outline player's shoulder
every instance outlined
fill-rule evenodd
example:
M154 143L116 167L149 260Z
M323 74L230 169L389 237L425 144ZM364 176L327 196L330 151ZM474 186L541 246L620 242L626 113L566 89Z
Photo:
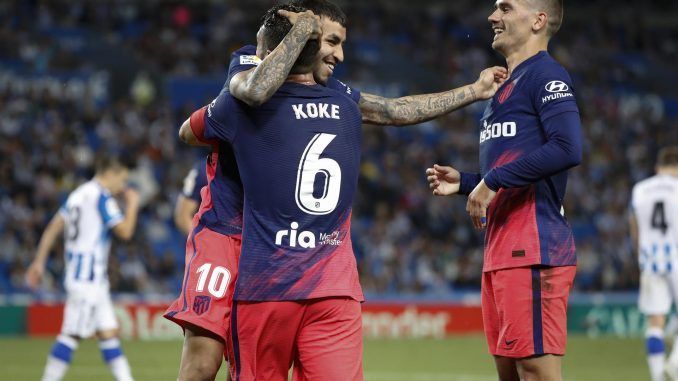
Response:
M651 186L654 180L655 176L651 176L651 177L646 178L637 182L633 185L632 192L634 196L637 196L639 192L641 192L649 186Z
M659 189L663 189L669 191L678 191L678 177L661 175L654 175L638 182L634 185L633 190L634 197L641 196L650 192L655 188Z
M256 54L256 46L252 45L245 45L232 53L232 58L237 58L240 65L252 65L256 66L262 61Z
M96 195L100 193L100 186L93 180L89 180L79 185L70 193L68 198L75 200L80 199L86 196L91 196Z
M361 93L360 91L337 79L333 77L329 77L326 84L326 87L334 90L351 99L356 103L360 101Z
M545 51L541 51L532 68L531 73L532 76L537 84L545 81L557 80L564 81L570 84L572 81L569 73L562 64Z
M337 91L318 84L310 85L303 84L292 82L286 82L275 92L274 96L280 99L290 99L295 101L298 99L323 99L336 98L338 101L347 98Z

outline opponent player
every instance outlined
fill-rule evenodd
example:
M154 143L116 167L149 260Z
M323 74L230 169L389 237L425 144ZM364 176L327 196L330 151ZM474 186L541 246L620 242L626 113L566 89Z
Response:
M647 316L646 340L647 358L652 381L663 381L665 368L664 332L665 320L678 292L678 277L675 270L678 266L678 145L660 150L656 168L657 174L636 184L633 189L631 201L630 230L634 248L639 253L640 281L639 310ZM678 348L675 343L665 371L674 379L678 379Z
M309 40L294 65L288 79L270 100L255 109L246 106L224 90L206 110L199 111L181 129L181 137L189 143L199 139L218 139L232 143L240 170L245 194L242 253L231 318L233 377L238 380L286 380L288 370L294 359L296 379L362 380L362 344L360 302L363 298L350 239L350 212L357 181L360 161L361 117L356 104L336 91L315 84L311 70L318 48L317 40ZM266 13L264 34L267 49L277 46L293 25L277 13L278 6ZM283 6L298 13L298 8Z
M207 185L206 164L204 158L197 161L184 179L182 192L178 197L174 212L174 221L177 228L185 234L190 234L193 218L201 202L201 197L200 193L202 188Z
M495 36L491 47L506 57L509 77L488 105L480 122L480 162L482 174L459 173L455 168L436 166L426 170L434 195L469 194L467 209L477 229L487 226L482 284L482 306L484 326L490 353L494 355L500 380L561 380L561 356L565 353L567 300L576 270L575 248L571 229L564 215L562 204L566 188L567 170L581 161L582 148L580 119L570 76L547 52L548 42L561 26L563 11L561 0L497 0L495 11L489 17Z
M501 67L493 67L485 70L475 83L444 92L393 98L388 98L361 92L333 78L332 74L336 66L344 60L343 46L347 35L346 30L347 18L338 6L326 0L296 0L291 4L311 11L320 18L322 30L321 46L314 69L314 79L318 83L344 93L359 104L363 122L368 124L401 126L421 123L446 114L478 100L491 98L506 75L506 69ZM276 58L280 62L275 73L268 72L263 76L263 71L255 69L259 62L255 60L243 60L246 64L239 67L229 84L230 94L252 106L257 106L265 102L279 87L289 69L288 62L294 62L296 55L289 53L299 47L289 44ZM254 47L247 46L240 50L240 54L254 54ZM294 25L297 16L294 12L284 13ZM235 53L234 60L239 56Z
M243 191L231 144L216 140L203 140L201 144L213 146L207 162L208 185L201 190L202 202L199 210L193 220L192 231L187 242L185 276L181 295L167 310L165 317L179 324L186 331L178 380L214 380L225 354L224 343L228 336L228 322L235 279L237 274L242 225ZM266 78L273 78L265 74L273 67L278 68L280 51L297 39L304 41L320 36L320 28L318 19L310 13L305 15L283 40L263 61L256 55L239 54L231 63L227 85L233 73L241 66L249 67L250 62L260 63L258 72ZM292 54L299 54L305 44L296 42ZM288 63L287 72L292 67L294 60ZM260 41L261 31L257 36Z
M117 158L102 156L97 158L94 178L71 193L57 214L51 220L41 238L34 261L27 270L26 279L30 288L37 288L44 273L47 258L59 235L64 231L66 260L64 285L67 295L61 332L51 350L44 372L42 381L55 381L63 378L70 364L73 352L77 349L79 340L96 334L103 357L117 381L132 381L131 371L127 359L123 354L118 336L118 326L110 297L107 270L111 232L120 239L129 241L135 229L139 205L139 195L134 189L126 188L129 166ZM124 193L126 208L123 216L112 194Z

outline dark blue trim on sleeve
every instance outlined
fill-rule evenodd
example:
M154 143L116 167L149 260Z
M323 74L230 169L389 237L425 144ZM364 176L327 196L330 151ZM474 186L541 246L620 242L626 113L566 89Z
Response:
M461 179L460 182L460 188L458 194L463 195L469 195L477 185L478 185L482 178L479 173L474 173L460 172Z

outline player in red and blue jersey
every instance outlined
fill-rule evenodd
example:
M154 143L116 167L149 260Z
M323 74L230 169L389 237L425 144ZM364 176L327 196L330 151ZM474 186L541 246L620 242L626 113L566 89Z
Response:
M180 296L168 309L164 316L180 325L184 329L185 339L178 380L214 379L225 355L225 343L229 335L229 319L235 279L237 275L241 243L243 200L243 190L232 147L227 141L200 138L199 144L211 147L212 151L207 160L206 170L207 186L202 187L200 208L192 221L186 248L185 274ZM277 63L273 60L281 49L277 48L263 61L257 55L247 55L239 51L238 59L230 63L229 74L224 86L225 92L234 73L252 62L261 63L262 73L267 74L268 68ZM188 126L202 123L206 107L195 112L184 124ZM319 33L319 27L305 32L305 39ZM293 59L289 64L288 69L294 64ZM302 27L293 30L298 33Z
M231 143L239 166L245 194L243 244L231 321L233 377L238 380L287 380L287 371L294 360L296 379L353 380L362 379L362 341L360 303L363 299L350 237L351 206L356 187L360 162L361 116L356 104L338 92L316 84L311 72L319 44L306 36L307 42L286 81L270 100L256 108L249 107L224 90L207 109L202 119L194 118L180 130L184 141L214 139ZM267 12L264 31L266 46L277 46L293 25L277 13L278 6ZM289 10L300 11L295 7L284 6Z
M205 158L196 162L184 179L183 187L181 192L178 197L174 212L174 222L178 229L185 234L190 234L193 226L193 218L200 205L201 201L200 190L207 185L207 179Z
M566 70L547 53L548 42L562 24L562 0L497 0L495 10L489 17L495 35L492 47L506 57L510 76L487 106L480 122L480 158L481 174L461 173L450 167L435 166L427 170L429 183L435 195L468 194L467 210L477 228L486 227L482 291L483 320L490 353L494 355L500 380L561 380L561 356L565 353L567 300L576 270L575 247L571 228L564 215L563 203L567 180L567 169L579 164L582 153L581 123L571 79Z
M212 150L207 159L197 163L186 178L183 191L175 211L176 225L189 234L186 246L185 271L181 294L169 307L164 316L178 324L185 330L185 340L178 380L214 379L226 354L225 344L229 335L228 321L241 244L243 191L238 170L231 146L223 142L206 140L203 144L211 146ZM230 65L228 82L237 65Z

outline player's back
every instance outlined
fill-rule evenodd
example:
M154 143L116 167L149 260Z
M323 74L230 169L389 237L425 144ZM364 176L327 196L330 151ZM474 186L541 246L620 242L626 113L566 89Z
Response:
M661 273L677 270L678 258L678 178L670 175L655 175L636 184L633 189L631 203L637 222L639 238L639 250L641 270L646 270Z
M66 201L59 211L65 221L64 239L66 260L64 284L67 290L80 289L85 289L93 287L108 287L107 270L108 257L111 244L111 228L123 220L123 216L117 204L108 191L95 180L91 180L81 185L69 195Z
M347 296L362 300L355 259L350 241L350 215L359 172L361 141L361 117L357 105L347 97L323 86L285 83L268 102L257 108L251 108L224 92L207 109L205 137L232 141L245 193L242 252L235 297L239 300L291 300L333 296Z

